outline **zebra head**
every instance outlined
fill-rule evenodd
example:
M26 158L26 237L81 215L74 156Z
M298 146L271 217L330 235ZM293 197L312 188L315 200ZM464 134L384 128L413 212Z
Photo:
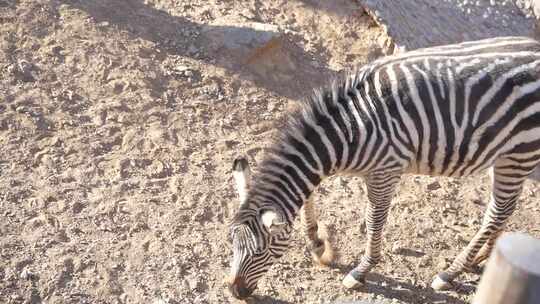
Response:
M233 169L233 174L240 199L240 207L230 227L230 232L232 241L233 257L230 276L228 280L229 289L235 298L244 299L251 295L256 287L258 279L264 275L270 267L284 252L288 246L289 237L291 229L280 212L273 207L257 201L247 196L250 182L250 171L248 162L244 157L234 160Z

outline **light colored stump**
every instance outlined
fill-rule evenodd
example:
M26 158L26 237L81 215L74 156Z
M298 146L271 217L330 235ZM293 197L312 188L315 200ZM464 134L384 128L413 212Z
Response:
M472 304L536 304L540 303L540 240L524 234L516 233L505 233L500 237L488 262L484 273L479 284L477 293Z

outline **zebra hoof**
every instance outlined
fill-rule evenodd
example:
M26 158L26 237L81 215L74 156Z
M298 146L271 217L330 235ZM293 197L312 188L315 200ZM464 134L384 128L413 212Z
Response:
M358 288L364 285L364 280L362 279L356 280L352 273L355 273L355 271L353 270L344 278L342 282L345 287L349 289L353 289Z
M431 287L435 290L441 291L453 289L453 285L451 281L443 280L440 275L436 275L432 283L431 282Z
M312 257L315 263L322 266L327 266L331 264L334 258L334 253L332 248L328 240L325 239L323 245L319 247L313 249L311 252Z

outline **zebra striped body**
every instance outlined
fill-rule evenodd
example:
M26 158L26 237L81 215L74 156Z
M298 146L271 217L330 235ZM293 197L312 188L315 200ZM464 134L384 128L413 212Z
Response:
M528 141L534 142L538 140L538 132L534 133L534 127L538 127L540 116L536 115L539 109L540 67L540 44L532 39L494 39L460 45L435 48L413 52L400 57L381 60L360 71L357 88L350 91L360 95L364 102L359 102L361 115L368 116L367 122L375 131L383 144L372 151L366 151L366 155L373 155L388 149L395 161L407 172L458 177L476 173L492 166L498 156L526 152L537 153L538 147L522 148L516 146ZM367 169L353 165L353 170L369 170L385 165L384 160ZM355 109L347 108L353 114Z
M280 138L270 149L232 225L233 240L252 238L254 251L244 250L251 259L261 252L266 254L256 268L236 252L232 276L244 280L250 290L273 261L283 253L295 217L302 208L307 209L305 229L312 246L319 257L322 241L316 235L317 226L310 198L312 192L325 177L337 174L353 174L365 177L369 200L366 215L368 234L367 248L361 262L343 282L348 288L357 285L380 258L380 240L388 209L400 176L409 173L462 177L493 167L494 189L482 228L449 269L439 275L437 284L448 283L459 274L487 256L506 219L513 211L524 180L540 161L540 43L527 38L508 37L423 49L380 59L355 71L325 90L319 91L296 113L292 115ZM271 232L260 217L269 212L284 228ZM234 233L241 227L250 231L249 237L239 237Z

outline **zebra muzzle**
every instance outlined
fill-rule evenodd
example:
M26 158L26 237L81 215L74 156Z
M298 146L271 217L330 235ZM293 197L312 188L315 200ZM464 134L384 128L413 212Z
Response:
M248 297L252 294L253 290L247 287L243 279L238 277L233 280L230 281L229 288L230 291L233 296L238 299L244 299Z

